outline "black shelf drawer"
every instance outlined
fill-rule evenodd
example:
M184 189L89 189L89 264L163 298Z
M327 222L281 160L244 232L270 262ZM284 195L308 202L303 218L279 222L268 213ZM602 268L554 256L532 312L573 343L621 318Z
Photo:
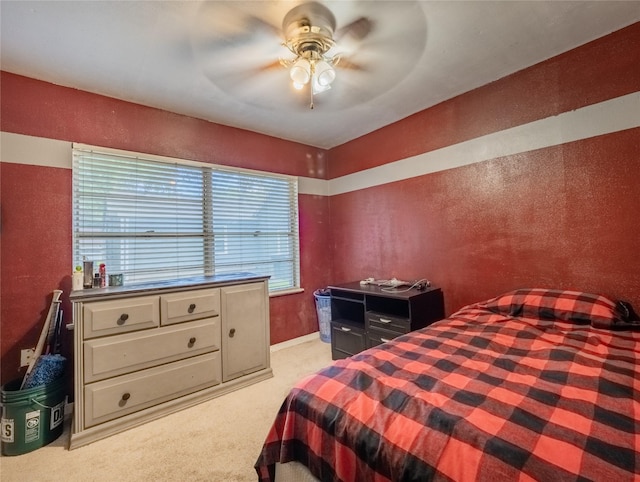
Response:
M377 330L367 330L367 348L374 347L391 340L401 335L399 333L383 330Z
M411 320L408 318L395 316L385 313L381 313L369 311L366 314L367 329L375 328L392 331L398 334L403 334L411 331Z
M346 323L338 321L331 321L331 335L332 359L346 358L350 356L358 353L367 348L366 343L366 333L363 325L359 327L352 323Z

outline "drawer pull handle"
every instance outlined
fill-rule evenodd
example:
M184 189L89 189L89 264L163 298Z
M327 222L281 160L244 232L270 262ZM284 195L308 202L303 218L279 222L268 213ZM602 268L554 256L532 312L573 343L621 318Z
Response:
M196 341L196 337L191 337L189 340L189 345L190 347L194 345Z
M196 305L197 304L193 303L189 305L188 309L188 313L193 313L196 307Z
M379 322L387 324L392 322L392 320L391 319L379 318Z
M349 328L345 327L341 327L341 330L345 332L350 332L353 331Z
M117 321L117 324L120 325L124 324L129 317L130 316L126 313L122 313Z
M125 392L121 397L120 401L118 403L119 407L125 407L127 403L131 396L129 392Z
M235 328L232 328L229 332L229 337L234 337L236 331Z
M380 339L382 342L386 342L385 343L390 341L390 339L385 338L381 337Z

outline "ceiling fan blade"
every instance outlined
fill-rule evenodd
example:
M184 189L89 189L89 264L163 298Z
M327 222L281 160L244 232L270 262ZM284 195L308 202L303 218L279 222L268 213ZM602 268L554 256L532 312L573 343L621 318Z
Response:
M279 76L284 84L288 84L288 70L277 60L270 60L268 59L260 61L246 62L234 57L229 57L216 62L209 62L202 66L202 72L213 84L224 90L234 91L238 89L242 83L251 82L259 84L264 74Z
M211 52L255 43L264 38L277 42L282 42L282 33L278 25L272 21L267 9L249 8L254 2L203 2L199 10L191 36L193 48L205 55Z
M282 70L285 68L279 60L275 60L271 62L263 65L255 69L256 73L263 72L265 72L275 70Z
M282 45L283 39L275 18L280 18L281 12L277 9L273 11L273 2L203 2L199 10L191 36L192 53L204 76L214 85L227 92L237 92L251 80L259 84L259 75L279 68L285 71L279 64L278 59L289 51Z
M345 56L337 55L337 59L333 62L335 67L341 70L364 71L368 70L363 64L356 62Z
M359 17L359 18L340 28L335 32L334 39L337 43L351 39L356 41L360 41L367 37L374 27L374 22L367 17Z

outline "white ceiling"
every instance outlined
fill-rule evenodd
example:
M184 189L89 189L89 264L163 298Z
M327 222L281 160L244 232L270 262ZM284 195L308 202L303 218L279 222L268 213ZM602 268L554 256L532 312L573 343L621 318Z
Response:
M220 2L180 1L0 1L1 69L17 74L323 148L334 147L455 96L505 76L640 20L640 1L325 1L337 19L337 30L363 16L368 18L374 28L362 41L346 35L332 51L341 54L362 70L338 68L332 89L315 97L315 109L309 110L308 96L292 89L286 69L272 64L280 58L293 57L283 46L279 32L284 14L299 2L286 1Z

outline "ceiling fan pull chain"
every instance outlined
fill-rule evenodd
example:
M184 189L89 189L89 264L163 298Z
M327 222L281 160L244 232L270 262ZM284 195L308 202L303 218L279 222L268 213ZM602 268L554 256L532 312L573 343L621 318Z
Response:
M312 109L314 108L313 91L313 82L309 82L310 103L310 109Z
M308 84L309 85L310 99L310 109L314 108L313 94L314 89L313 89L315 73L315 66L313 61L311 62L310 63L310 74L311 72L310 80Z

